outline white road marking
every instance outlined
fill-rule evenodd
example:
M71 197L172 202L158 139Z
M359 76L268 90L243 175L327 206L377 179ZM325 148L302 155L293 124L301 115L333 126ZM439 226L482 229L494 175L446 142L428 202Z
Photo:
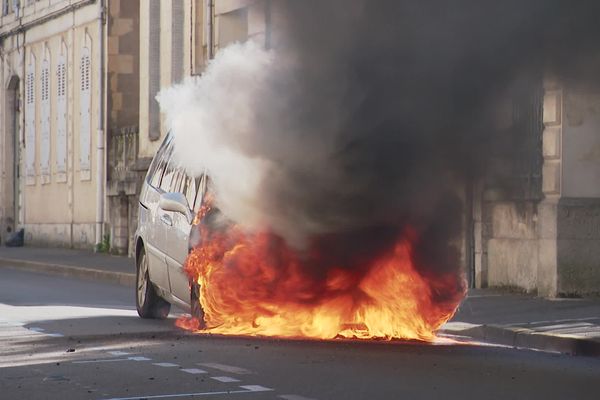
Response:
M131 361L150 361L151 359L146 357L136 356L135 357L121 358L105 359L95 360L91 360L73 361L73 363L81 364L92 363L106 363L110 362Z
M168 398L191 397L222 395L240 394L257 392L264 391L271 391L274 389L265 388L261 386L255 385L248 386L254 388L255 390L246 389L246 390L227 391L209 392L186 393L176 394L155 395L131 397L111 398L106 400L142 400L151 399Z
M240 386L241 388L246 389L252 392L257 392L272 391L275 389L268 388L258 385L243 385L245 386Z
M192 368L188 369L181 369L181 371L192 374L206 374L207 372L207 371L195 368Z
M179 367L179 365L178 364L170 363L154 363L152 364L157 366L164 367Z
M110 354L114 356L122 356L129 355L130 353L122 351L109 351L108 354Z
M45 331L45 329L44 328L34 327L29 327L28 329L31 331L37 332L41 332L40 333Z
M226 383L235 382L239 382L241 381L235 378L224 376L218 376L216 377L211 377L211 379L216 380L220 382Z
M121 362L119 361L130 361L129 359L125 358L121 359L109 359L91 360L73 361L73 363L78 364L98 363Z
M246 369L239 367L216 363L198 363L198 365L203 366L209 368L216 369L225 372L237 374L251 374L252 372Z
M285 395L280 395L277 397L286 400L314 400L316 399L308 398L302 396L291 394L287 394Z
M29 330L29 331L45 335L45 336L54 337L64 337L64 335L59 333L46 333L44 328L36 327L28 327L30 328L25 328ZM17 325L11 325L14 326L21 326L25 325L21 323L17 323Z

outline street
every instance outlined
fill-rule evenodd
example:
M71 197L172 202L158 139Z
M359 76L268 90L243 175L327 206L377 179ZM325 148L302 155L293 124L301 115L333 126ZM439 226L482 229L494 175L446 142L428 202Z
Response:
M423 343L290 340L194 335L183 332L174 326L174 317L164 321L142 320L136 314L132 290L126 287L1 268L0 276L0 399L76 399L183 398L206 397L218 399L424 399L437 398L536 399L596 399L600 390L600 360L589 357L577 357L476 344L443 344L431 345Z

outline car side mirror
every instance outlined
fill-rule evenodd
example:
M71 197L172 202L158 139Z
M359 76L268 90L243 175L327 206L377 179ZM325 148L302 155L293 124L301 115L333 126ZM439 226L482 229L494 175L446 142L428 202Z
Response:
M180 193L164 193L160 195L159 206L160 208L166 211L170 211L180 213L184 215L189 223L191 223L193 219L193 214L189 207L186 197Z

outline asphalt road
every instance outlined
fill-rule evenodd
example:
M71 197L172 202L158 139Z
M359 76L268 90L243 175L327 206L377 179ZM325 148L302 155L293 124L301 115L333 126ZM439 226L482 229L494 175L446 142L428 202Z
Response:
M174 327L174 319L150 321L137 318L132 290L119 286L37 274L0 268L0 399L163 399L178 398L319 400L330 399L596 399L600 398L600 360L474 344L429 344L396 342L319 341L283 340L186 334Z

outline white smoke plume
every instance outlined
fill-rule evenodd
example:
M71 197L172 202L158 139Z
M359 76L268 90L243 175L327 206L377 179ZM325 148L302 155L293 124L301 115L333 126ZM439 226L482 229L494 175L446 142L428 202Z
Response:
M272 50L267 50L251 40L243 44L237 43L222 50L211 62L202 76L189 78L182 83L161 91L157 98L166 117L166 125L174 136L174 156L187 171L197 176L207 171L213 182L218 206L227 217L250 230L269 229L284 237L291 243L301 246L307 235L324 232L323 224L301 218L295 219L292 210L287 210L283 207L272 208L264 193L264 182L276 177L278 160L284 160L288 166L293 165L299 168L309 168L322 156L326 142L319 143L312 154L295 153L296 147L290 139L297 138L297 132L284 132L284 124L273 123L280 120L285 123L289 94L273 90L273 77L291 73L292 62ZM265 153L256 152L253 142L257 140L259 130L272 142ZM269 99L269 106L255 104ZM270 118L270 123L266 124L265 118Z

